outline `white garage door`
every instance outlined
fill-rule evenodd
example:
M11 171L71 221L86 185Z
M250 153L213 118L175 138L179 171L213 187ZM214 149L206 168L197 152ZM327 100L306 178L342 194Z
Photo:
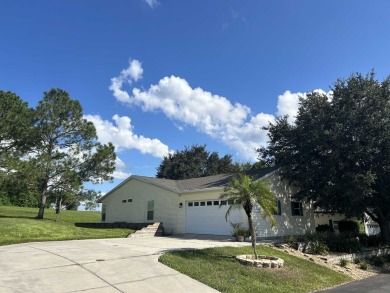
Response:
M232 229L230 222L237 223L243 223L243 210L232 209L226 221L225 216L228 206L226 201L222 201L223 206L219 207L221 201L217 200L203 200L199 201L186 201L186 233L202 234L225 235L231 235Z

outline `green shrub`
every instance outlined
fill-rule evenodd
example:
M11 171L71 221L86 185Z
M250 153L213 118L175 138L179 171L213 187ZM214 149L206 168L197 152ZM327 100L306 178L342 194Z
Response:
M379 256L373 256L369 258L370 262L376 266L381 267L383 266L385 262L383 258Z
M347 266L348 262L346 259L340 259L340 266L345 267Z
M347 234L358 235L359 233L359 225L356 221L348 220L342 220L338 222L338 226L340 233Z
M333 227L327 224L322 224L324 225L318 225L316 228L316 232L333 232Z
M316 254L323 255L328 253L328 249L326 245L322 242L318 241L312 241L314 242L310 242L309 248L307 252L308 253L312 254Z
M286 235L288 236L284 236L282 239L283 243L289 244L290 245L296 242L297 242L297 237L293 235Z
M369 236L365 234L359 234L359 240L361 244L365 247L379 247L382 243L383 245L382 239L380 234L376 235L371 235Z
M335 252L343 252L350 253L361 252L362 250L362 246L359 241L357 237L352 237L346 234L341 234L337 235L332 235L334 236L326 238L326 243L330 251Z
M385 262L390 262L390 255L388 254L389 255L385 255L384 258Z
M367 270L368 268L368 264L366 262L362 261L360 264L359 268L363 270Z

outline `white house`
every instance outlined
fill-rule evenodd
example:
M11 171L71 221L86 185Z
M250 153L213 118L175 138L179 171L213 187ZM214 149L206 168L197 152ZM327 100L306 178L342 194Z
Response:
M243 209L232 211L226 222L225 217L229 202L219 200L226 184L230 181L234 174L223 174L219 175L183 180L172 180L138 176L131 176L113 189L100 199L102 206L102 222L111 223L115 222L142 223L162 222L166 232L175 234L187 233L225 235L231 235L231 227L230 222L239 223L247 227L247 218ZM287 184L282 182L274 168L265 168L252 175L257 179L267 178L271 184L270 189L278 199L276 203L278 211L275 217L277 223L276 227L271 228L269 221L261 218L261 210L258 206L254 210L256 228L258 237L269 237L289 235L297 235L315 231L314 210L312 204L296 201L292 199L293 190Z

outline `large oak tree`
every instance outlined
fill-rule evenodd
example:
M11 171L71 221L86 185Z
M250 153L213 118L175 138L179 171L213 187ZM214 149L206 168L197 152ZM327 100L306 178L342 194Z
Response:
M208 153L205 145L194 145L190 147L185 147L185 149L165 156L157 169L157 178L163 178L176 180L202 177L226 173L232 173L240 171L240 165L233 163L231 155L226 155L220 158L217 152Z
M280 117L275 124L269 124L269 148L259 148L261 158L269 163L279 165L283 177L298 186L300 190L296 196L313 200L320 206L328 210L343 212L350 216L361 216L364 211L371 216L380 226L382 238L386 243L390 243L390 132L390 78L386 78L383 82L376 81L374 73L365 76L355 74L346 79L339 79L334 85L330 96L314 92L300 99L299 110L294 124L289 123L287 117Z

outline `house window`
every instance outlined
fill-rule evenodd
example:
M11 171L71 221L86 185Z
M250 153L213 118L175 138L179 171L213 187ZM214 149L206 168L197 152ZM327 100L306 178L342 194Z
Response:
M190 207L192 207L193 206L193 202L189 202L188 205Z
M122 203L126 203L127 202L125 198L123 201L122 199Z
M127 202L132 202L133 200L132 199L128 199Z
M103 223L106 219L106 205L103 205L102 208L102 212L101 221L103 221Z
M150 201L148 201L147 204L147 220L154 220L154 200Z
M207 206L212 206L212 201L207 201Z
M277 200L276 203L276 211L275 209L274 215L281 215L281 204L280 200Z
M227 203L227 201L225 200L221 200L220 206L221 205L226 205Z
M199 202L194 202L194 206L199 206Z
M205 206L205 202L201 202L200 204L201 206Z
M299 202L292 201L291 204L292 216L303 216L303 211L302 204L303 203Z
M213 201L213 205L219 205L219 201Z

